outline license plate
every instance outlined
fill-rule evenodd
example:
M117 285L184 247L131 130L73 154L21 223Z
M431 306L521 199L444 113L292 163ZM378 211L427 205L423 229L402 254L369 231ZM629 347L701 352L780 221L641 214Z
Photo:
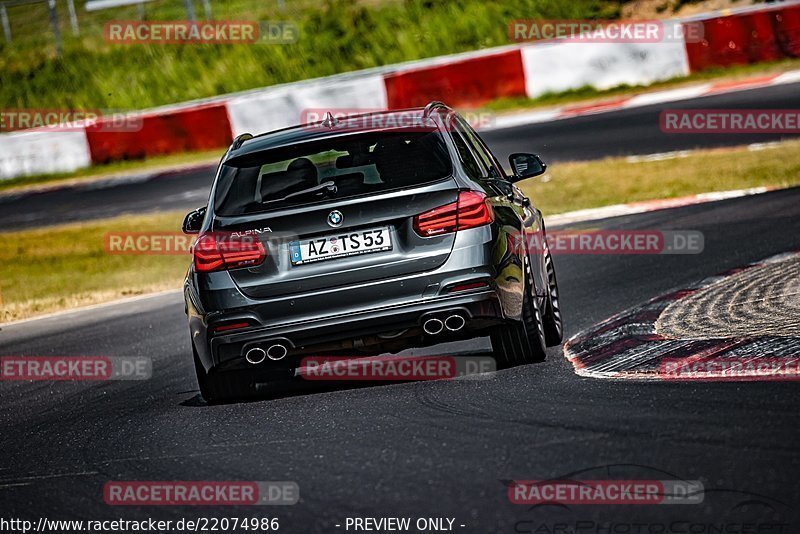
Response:
M291 260L293 266L338 258L391 250L392 246L389 227L383 227L351 232L346 232L299 241L290 242Z

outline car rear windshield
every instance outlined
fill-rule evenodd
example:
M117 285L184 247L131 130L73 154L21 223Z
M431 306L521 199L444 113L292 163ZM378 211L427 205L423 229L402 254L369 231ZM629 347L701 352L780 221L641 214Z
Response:
M387 131L362 133L313 141L249 154L230 160L222 167L215 194L215 213L224 216L233 216L351 197L416 186L444 179L452 175L452 166L444 141L439 131L417 131Z

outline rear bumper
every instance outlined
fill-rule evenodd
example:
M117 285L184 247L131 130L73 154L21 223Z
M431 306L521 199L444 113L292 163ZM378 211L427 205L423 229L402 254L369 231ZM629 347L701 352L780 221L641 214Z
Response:
M430 337L432 343L436 343L457 337L472 337L481 331L505 320L499 297L493 289L436 298L403 305L380 307L342 315L336 315L318 319L252 327L242 331L213 335L205 329L193 338L207 337L204 346L196 345L205 367L221 369L254 369L243 357L248 348L256 346L265 348L279 342L289 347L289 356L280 361L272 362L268 360L258 367L263 368L278 367L285 368L297 364L300 357L314 354L315 348L320 347L357 351L361 339L402 332L404 338L424 335L422 324L429 318L433 317L442 319L455 313L466 318L466 325L457 333L444 332L440 335Z
M457 333L445 332L430 339L439 342L451 338L472 337L481 331L505 320L499 298L495 290L483 290L478 292L439 297L403 305L380 307L336 316L257 327L230 334L209 335L207 346L210 367L221 369L256 369L243 358L246 350L254 346L265 347L278 342L289 346L290 355L275 363L268 360L257 367L270 368L294 368L302 357L314 354L315 347L328 347L337 343L404 331L404 336L424 335L422 325L427 318L443 318L456 313L466 318L466 325Z

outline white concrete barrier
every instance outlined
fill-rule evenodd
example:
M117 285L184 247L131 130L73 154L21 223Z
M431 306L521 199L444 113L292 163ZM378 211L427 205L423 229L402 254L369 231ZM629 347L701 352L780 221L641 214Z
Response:
M70 172L91 166L91 157L86 135L83 129L69 131L54 129L43 129L0 134L0 179L6 179L18 176Z
M320 80L287 85L247 94L233 98L227 102L228 113L234 137L245 132L256 134L296 125L304 122L304 112L311 110L328 109L335 111L362 109L371 110L387 110L386 90L382 74L330 81Z
M549 92L556 93L589 86L602 90L625 84L645 86L658 81L689 74L689 65L683 41L644 43L598 43L554 41L527 45L522 48L522 54L527 96L533 99Z

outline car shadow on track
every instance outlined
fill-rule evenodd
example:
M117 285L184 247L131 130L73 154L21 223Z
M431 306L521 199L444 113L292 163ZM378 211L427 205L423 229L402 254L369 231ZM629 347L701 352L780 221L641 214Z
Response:
M210 403L203 399L198 390L189 390L181 393L193 393L193 396L180 402L181 407L206 407L216 405L262 402L322 393L329 393L375 387L422 382L487 379L495 375L497 371L493 365L490 370L452 377L440 378L408 379L409 380L395 378L374 380L364 379L333 380L329 379L305 379L298 377L292 379L269 383L257 383L254 392L240 398ZM494 362L491 352L481 351L466 352L462 351L456 351L449 353L458 361L490 359ZM414 354L411 358L424 357L433 357L433 355L424 355Z
M235 404L245 404L268 401L272 401L301 396L352 390L416 382L420 380L395 381L387 382L388 381L357 382L350 381L344 382L328 382L324 385L303 383L299 379L290 387L283 387L276 390L273 384L259 385L254 394L245 397L209 403L202 397L198 389L188 393L195 393L192 397L180 402L181 407L205 407Z

